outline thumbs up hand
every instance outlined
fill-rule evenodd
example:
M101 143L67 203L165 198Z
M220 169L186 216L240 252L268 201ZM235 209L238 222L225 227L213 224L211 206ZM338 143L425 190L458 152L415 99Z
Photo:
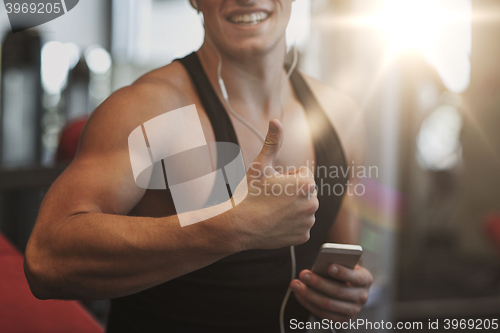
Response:
M239 234L244 237L247 249L272 249L301 244L307 241L310 236L310 231L315 221L315 213L319 206L313 172L306 167L301 167L293 172L281 174L274 169L274 164L283 140L283 129L281 124L278 120L274 119L269 122L269 130L262 149L251 165L247 173L248 194L243 202L235 208L241 218L237 220Z

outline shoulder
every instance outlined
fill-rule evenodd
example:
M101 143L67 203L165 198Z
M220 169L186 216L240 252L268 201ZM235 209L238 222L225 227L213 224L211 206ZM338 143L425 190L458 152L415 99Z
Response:
M177 62L165 66L154 70L144 75L129 86L122 88L111 95L96 111L97 116L101 113L109 116L118 117L142 123L162 113L170 111L185 106L192 101L189 78L181 64Z
M129 86L119 89L106 99L93 113L86 125L82 137L82 143L83 149L90 146L95 148L95 142L100 149L115 149L119 146L126 146L128 135L136 128L148 120L167 112L192 104L189 86L189 80L182 66L178 63L173 63L145 74Z
M353 99L342 93L335 90L323 83L305 74L301 73L307 83L318 101L324 110L337 133L343 146L346 157L347 163L353 163L357 165L363 165L364 161L366 145L366 139L365 126L362 112Z

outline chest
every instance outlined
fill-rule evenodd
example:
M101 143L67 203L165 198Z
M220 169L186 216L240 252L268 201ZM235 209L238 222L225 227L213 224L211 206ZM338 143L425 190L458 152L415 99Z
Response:
M314 143L305 111L300 103L294 103L293 105L289 105L284 109L286 110L282 121L284 132L283 142L275 162L275 166L278 171L286 172L287 168L305 166L313 168L315 161ZM245 164L247 169L260 152L263 146L262 140L252 131L237 119L230 114L231 122L235 131ZM216 141L213 127L209 119L204 112L200 112L200 118L207 142L212 142ZM265 137L268 129L268 120L265 116L260 119L255 118L246 120ZM200 106L196 107L200 110Z
M299 168L297 167L306 166L314 170L316 156L315 155L314 144L306 114L300 103L298 103L293 106L289 105L285 107L285 113L283 119L284 137L282 145L275 162L276 171L285 173L292 167ZM175 207L169 191L160 191L148 190L142 199L131 212L130 215L147 216L166 216L175 214ZM250 165L260 152L262 148L263 144L260 138L256 136L253 132L235 118L231 116L231 122L235 131L245 164L247 170ZM215 142L216 138L212 124L201 104L195 103L206 141L207 142ZM251 122L253 126L257 128L262 135L266 136L268 127L268 120L264 118L259 121L255 121ZM196 200L193 195L192 200Z

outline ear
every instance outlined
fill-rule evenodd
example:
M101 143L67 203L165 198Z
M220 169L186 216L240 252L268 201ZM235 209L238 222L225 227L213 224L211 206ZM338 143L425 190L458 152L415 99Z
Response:
M193 8L199 12L200 12L199 6L197 0L189 0Z

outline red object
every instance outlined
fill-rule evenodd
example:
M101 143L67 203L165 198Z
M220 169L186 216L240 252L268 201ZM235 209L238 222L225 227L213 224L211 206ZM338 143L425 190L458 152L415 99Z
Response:
M77 301L38 300L31 294L23 269L23 257L0 233L0 333L64 333L68 332L75 333L101 333L105 331Z
M81 133L88 118L84 117L73 121L66 125L62 132L60 139L59 144L56 155L56 162L67 162L72 160L76 154Z
M499 252L500 250L500 213L495 213L497 214L490 214L486 219L486 231L491 239L492 239Z

